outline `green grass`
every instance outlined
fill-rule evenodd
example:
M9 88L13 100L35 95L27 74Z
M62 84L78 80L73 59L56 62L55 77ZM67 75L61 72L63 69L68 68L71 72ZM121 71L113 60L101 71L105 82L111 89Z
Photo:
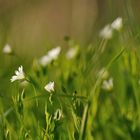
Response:
M26 77L25 81L28 83L23 84L23 81L16 81L10 84L10 79L14 73L14 69L18 68L15 66L8 70L3 68L1 71L1 79L7 81L1 84L0 103L0 139L5 140L75 140L138 140L140 136L140 87L139 78L140 62L138 45L137 41L133 40L129 34L127 29L125 26L120 32L115 31L112 38L109 40L99 38L93 43L87 46L82 47L71 39L66 41L68 48L62 47L61 53L57 59L53 61L45 67L40 66L35 59L29 68L23 66ZM69 48L77 48L77 54L72 59L67 59L66 54ZM54 81L55 85L55 91L50 93L45 90L44 86L51 81ZM104 81L110 80L108 79L113 78L113 86L109 89L104 89L103 86ZM5 57L10 57L11 62L15 56L2 56ZM104 71L100 74L99 73L104 67ZM56 109L61 109L57 112L56 114ZM103 76L107 72L107 76Z

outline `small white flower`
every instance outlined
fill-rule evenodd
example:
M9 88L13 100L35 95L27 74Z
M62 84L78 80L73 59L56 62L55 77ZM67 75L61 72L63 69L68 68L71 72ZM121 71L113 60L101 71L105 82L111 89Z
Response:
M21 66L18 68L19 69L15 71L15 75L13 77L12 75L11 82L13 82L17 80L21 80L25 79L24 71L23 70L23 66Z
M57 59L60 53L61 49L61 47L57 47L49 51L48 52L48 53L40 58L39 60L39 64L45 67L46 66L52 62L52 61Z
M108 79L110 80L104 80L102 86L103 89L109 91L113 89L113 78Z
M58 47L51 49L53 50L48 51L48 56L53 60L57 59L59 54L60 54L61 50L61 47L59 45Z
M44 87L46 91L51 92L55 91L54 90L54 82L50 82Z
M113 34L113 32L112 28L110 24L106 25L100 32L100 37L104 38L105 39L111 39Z
M70 48L66 54L66 56L68 59L72 59L73 58L77 55L78 51L78 48Z
M49 64L52 60L51 59L48 55L46 55L42 56L39 60L39 64L43 66L45 66Z
M123 26L122 19L123 18L119 17L113 21L111 25L112 28L119 31L122 27Z
M63 116L62 110L61 109L57 109L55 113L54 114L54 120L59 121Z
M12 53L12 49L10 45L8 44L6 44L3 49L3 53L7 54L11 54Z

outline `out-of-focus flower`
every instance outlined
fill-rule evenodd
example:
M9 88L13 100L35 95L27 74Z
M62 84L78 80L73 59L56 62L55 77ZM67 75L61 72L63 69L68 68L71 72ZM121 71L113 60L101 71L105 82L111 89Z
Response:
M39 60L39 63L41 66L45 66L49 64L51 62L51 58L47 55L42 56Z
M101 35L99 36L105 39L111 39L113 35L113 31L115 30L120 31L120 29L121 29L123 25L123 21L121 17L119 17L115 19L112 23L107 25L101 30L99 35Z
M109 76L109 72L104 68L103 68L99 71L98 76L99 77L101 77L103 79L107 79Z
M123 18L119 17L113 21L111 25L112 28L119 31L122 27L123 25L122 19Z
M103 89L109 91L111 91L113 88L113 78L108 79L110 80L104 80L102 86Z
M55 121L59 121L63 116L63 113L61 109L57 109L55 113L54 114L54 119Z
M24 80L25 79L25 75L23 70L23 66L21 66L18 68L19 69L15 71L15 75L13 77L12 75L11 82L13 82L17 80Z
M72 59L73 58L77 55L78 51L78 48L70 48L66 54L66 56L68 59Z
M54 91L54 81L52 82L50 82L44 87L46 91L50 92L50 93Z
M59 46L55 48L49 51L48 50L48 55L50 58L50 59L54 60L58 58L58 54L59 55L61 51L61 47Z
M53 50L48 51L48 53L40 58L38 62L39 62L40 65L45 67L46 66L54 60L56 60L58 57L61 51L61 47L58 46L58 47L51 49Z
M111 39L113 34L113 32L112 28L110 24L107 25L101 30L99 35L101 35L99 36L105 39Z
M8 44L6 44L3 49L3 53L8 54L12 54L13 51L10 45Z

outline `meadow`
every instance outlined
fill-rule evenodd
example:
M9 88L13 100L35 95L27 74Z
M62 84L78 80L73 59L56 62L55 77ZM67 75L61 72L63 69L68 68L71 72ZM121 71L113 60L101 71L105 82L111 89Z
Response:
M82 45L74 40L75 39L68 36L64 38L65 45L59 46L52 46L48 47L42 56L34 58L27 65L28 57L24 57L13 47L8 43L2 46L1 47L0 54L1 63L0 74L0 140L139 140L140 136L140 57L139 52L140 34L139 26L135 23L130 22L126 17L116 17L104 26L96 33L93 41L87 45Z

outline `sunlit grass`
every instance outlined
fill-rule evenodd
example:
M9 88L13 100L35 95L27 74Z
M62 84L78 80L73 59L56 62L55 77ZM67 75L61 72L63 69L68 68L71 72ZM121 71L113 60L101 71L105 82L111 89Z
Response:
M68 39L66 43L67 43L68 48L60 47L53 48L44 53L44 56L39 58L34 59L30 67L29 68L23 66L19 67L15 67L10 70L11 75L2 73L0 77L4 77L8 81L6 85L5 93L0 93L0 138L8 140L23 140L27 139L32 140L54 140L52 139L61 140L72 140L76 139L83 140L85 139L90 140L94 139L97 140L117 140L124 139L128 140L135 139L139 139L140 135L140 97L139 92L140 88L139 71L140 70L139 63L139 53L136 45L131 40L127 42L126 40L128 33L122 22L122 18L118 18L114 22L110 23L102 30L97 38L98 41L85 47L82 47L72 39ZM16 51L12 50L9 45L2 53L6 53L4 57L11 57L11 61L16 56L20 57L20 54L16 54ZM130 41L133 47L128 47ZM9 81L12 77L12 83Z

